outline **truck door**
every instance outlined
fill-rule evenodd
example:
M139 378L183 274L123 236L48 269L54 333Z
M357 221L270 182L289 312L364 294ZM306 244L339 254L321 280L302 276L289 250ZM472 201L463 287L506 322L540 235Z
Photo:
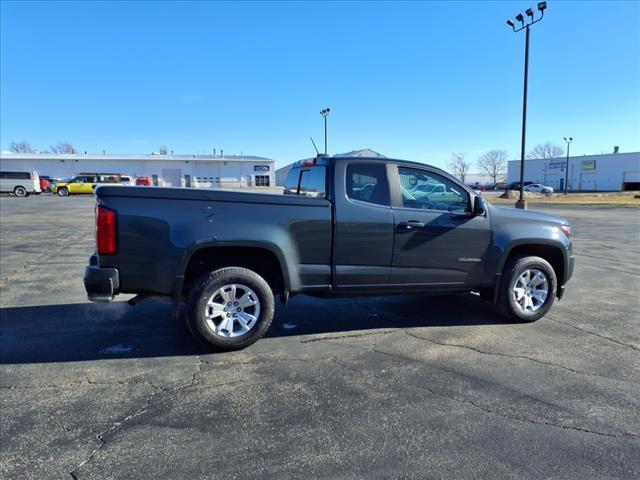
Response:
M491 238L490 222L487 214L475 216L471 213L471 196L468 191L449 178L429 169L400 166L394 166L390 176L392 187L394 226L394 248L390 284L415 285L416 289L426 286L443 287L477 283L481 281L487 251Z
M393 214L391 208L387 168L385 163L362 160L337 161L334 166L335 208L334 243L334 282L337 290L356 290L360 288L370 290L372 286L388 284L393 250Z

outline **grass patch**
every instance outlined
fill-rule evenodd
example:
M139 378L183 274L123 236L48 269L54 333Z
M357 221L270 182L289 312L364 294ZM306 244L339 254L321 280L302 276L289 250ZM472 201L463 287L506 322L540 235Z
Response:
M526 198L527 202L531 204L553 204L576 205L610 205L619 206L640 207L640 192L613 192L609 193L571 193L567 195L561 194L554 194L550 196L539 196ZM485 199L491 203L498 204L511 204L516 201L512 199L505 199L492 196L486 196Z

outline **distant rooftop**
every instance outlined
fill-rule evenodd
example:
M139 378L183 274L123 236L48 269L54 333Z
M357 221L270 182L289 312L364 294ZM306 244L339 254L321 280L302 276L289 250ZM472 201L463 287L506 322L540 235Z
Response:
M222 155L182 154L161 154L157 153L145 154L114 154L110 153L96 154L81 153L67 154L41 153L16 153L3 151L0 155L0 158L7 159L19 159L30 160L40 159L63 160L67 159L76 160L84 159L85 160L172 160L195 161L209 161L213 160L222 161L247 161L251 162L260 161L274 161L270 158L248 155Z
M359 150L355 150L350 152L333 155L335 157L355 157L376 158L387 158L386 156L379 153L369 148Z

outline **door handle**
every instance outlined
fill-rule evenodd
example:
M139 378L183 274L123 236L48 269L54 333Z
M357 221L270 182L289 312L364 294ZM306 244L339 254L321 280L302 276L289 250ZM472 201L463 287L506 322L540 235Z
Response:
M423 222L422 222L415 220L411 220L404 222L400 222L398 225L399 228L406 230L410 230L416 228L423 228L427 225Z

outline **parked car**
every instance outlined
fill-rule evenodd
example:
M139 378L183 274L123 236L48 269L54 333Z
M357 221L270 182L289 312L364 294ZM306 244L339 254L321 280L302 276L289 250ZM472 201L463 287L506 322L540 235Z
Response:
M146 176L140 176L136 178L135 185L140 186L152 186L152 183L150 179Z
M496 190L500 190L505 189L507 185L506 182L499 182L495 184L494 189Z
M41 177L39 178L40 188L41 192L45 192L49 190L49 180L46 178Z
M507 184L505 188L505 190L520 190L520 182L512 182L508 184ZM535 182L529 181L525 181L524 184L525 187L534 183Z
M42 193L43 192L49 192L52 187L54 182L52 178L48 176L42 176L39 176L40 180L40 185Z
M554 193L554 189L551 187L536 183L534 183L529 185L525 186L524 190L528 192L540 193L546 195L551 195Z
M132 178L132 177L124 175L121 175L119 178L119 183L123 185L135 185L135 181Z
M98 182L97 177L83 175L81 176L77 176L67 181L57 182L52 189L52 193L65 197L71 194L89 194L93 192Z
M52 193L65 197L74 194L91 194L99 184L109 184L116 185L119 183L119 179L114 177L106 177L102 178L98 175L79 175L68 181L56 182L52 189Z
M42 191L38 174L34 171L22 171L18 172L14 171L0 171L0 192L9 192L18 197L25 197L32 193L38 194Z
M320 156L295 164L287 176L284 195L241 192L162 188L146 189L100 185L96 190L96 252L90 259L84 275L85 288L90 301L110 301L119 293L138 294L132 304L148 295L172 297L175 316L186 299L186 320L194 336L223 351L247 347L264 335L273 320L276 295L285 304L291 295L304 294L320 296L410 293L479 292L481 297L496 304L506 317L516 321L536 321L548 312L556 298L561 298L574 269L570 226L564 219L539 212L492 206L451 175L435 167L401 160ZM448 195L441 197L414 195L407 186L429 183L444 186ZM412 312L418 319L429 312Z

